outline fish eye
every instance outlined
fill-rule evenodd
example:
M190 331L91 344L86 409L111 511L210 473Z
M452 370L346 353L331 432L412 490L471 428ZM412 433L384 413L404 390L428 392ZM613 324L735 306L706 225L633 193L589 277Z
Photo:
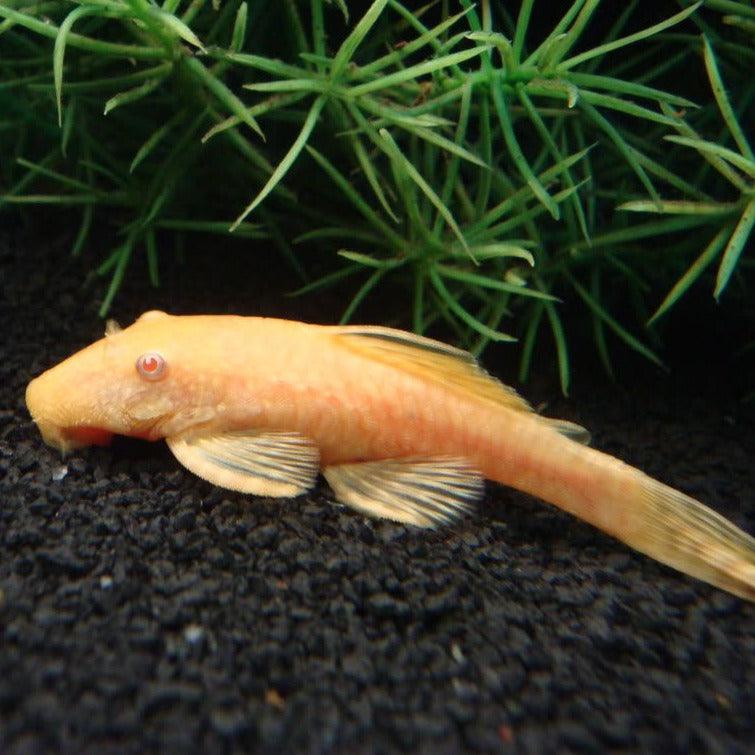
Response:
M147 352L138 357L136 361L136 367L137 371L142 378L151 381L156 381L160 379L164 376L166 365L165 359L158 352Z

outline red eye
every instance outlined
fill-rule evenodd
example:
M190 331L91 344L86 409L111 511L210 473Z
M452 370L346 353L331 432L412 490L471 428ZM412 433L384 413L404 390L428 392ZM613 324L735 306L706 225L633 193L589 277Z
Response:
M136 369L140 376L147 380L154 381L161 379L164 373L166 365L164 358L159 353L153 352L147 352L139 357L136 362Z

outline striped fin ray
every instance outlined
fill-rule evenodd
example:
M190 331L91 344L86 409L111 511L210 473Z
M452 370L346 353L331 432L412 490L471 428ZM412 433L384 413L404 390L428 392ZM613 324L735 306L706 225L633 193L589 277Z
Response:
M439 341L400 330L378 326L341 326L330 329L348 347L368 357L429 380L469 394L515 411L533 412L531 405L513 389L486 372L472 354ZM533 417L540 419L553 430L579 443L589 444L590 433L576 423L543 417L533 413Z
M687 495L643 475L638 511L641 524L632 538L626 538L630 545L664 563L751 601L755 601L755 539L718 513Z
M246 493L273 497L294 496L303 493L314 485L319 469L319 451L308 439L296 433L248 430L208 434L182 435L165 439L171 450L181 464L198 476L216 485Z
M429 528L449 523L468 512L472 504L481 498L484 489L482 476L462 459L442 457L423 459L409 458L345 464L326 467L323 473L339 501L367 515Z
M378 326L340 326L331 330L345 344L368 357L421 376L434 382L440 382L517 411L532 411L530 404L512 388L508 387L486 372L470 353L435 340L404 331Z

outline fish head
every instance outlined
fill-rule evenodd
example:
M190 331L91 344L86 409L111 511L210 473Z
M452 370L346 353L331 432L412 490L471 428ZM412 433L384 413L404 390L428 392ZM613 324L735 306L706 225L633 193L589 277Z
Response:
M77 447L107 444L115 434L154 440L179 432L187 426L210 421L217 401L211 380L196 380L196 374L202 374L201 351L202 336L181 321L193 319L173 317L163 312L152 311L145 314L125 330L109 323L105 337L76 353L32 380L26 390L27 407L45 442L64 453Z

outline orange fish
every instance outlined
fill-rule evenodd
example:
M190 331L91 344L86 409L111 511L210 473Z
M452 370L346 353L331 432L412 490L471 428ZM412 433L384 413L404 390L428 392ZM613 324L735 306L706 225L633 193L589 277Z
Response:
M30 382L26 394L27 406L45 441L64 452L80 446L107 443L114 433L154 440L164 438L181 464L202 478L226 488L262 496L296 496L313 487L320 469L339 501L363 513L428 528L454 520L482 496L484 477L508 485L558 506L663 563L750 600L755 600L755 539L704 505L610 456L585 446L590 437L581 426L538 416L518 394L486 373L470 354L434 340L390 328L367 326L328 327L275 319L228 316L176 316L152 310L124 330L110 322L106 336Z

